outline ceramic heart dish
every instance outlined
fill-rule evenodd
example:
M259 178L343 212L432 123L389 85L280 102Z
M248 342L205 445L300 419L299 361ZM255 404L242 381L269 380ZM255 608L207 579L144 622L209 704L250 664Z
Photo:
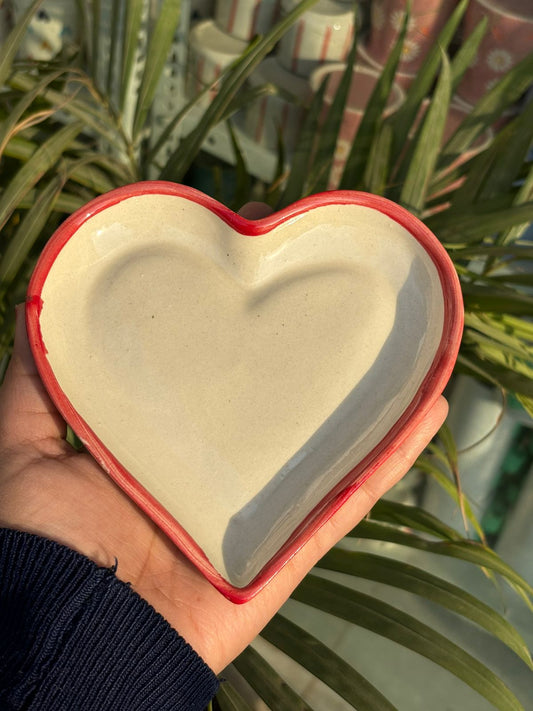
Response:
M462 331L462 301L456 273L444 249L421 222L390 201L363 193L331 192L310 197L264 219L250 222L197 191L171 183L149 182L121 188L95 200L66 220L47 244L30 282L26 312L30 341L41 377L62 415L111 477L165 532L223 594L237 603L251 598L414 429L442 391L453 369Z

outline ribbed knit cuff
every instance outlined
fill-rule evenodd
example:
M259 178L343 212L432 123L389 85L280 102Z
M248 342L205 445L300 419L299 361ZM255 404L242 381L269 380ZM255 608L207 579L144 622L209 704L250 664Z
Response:
M0 708L4 711L145 711L202 711L219 688L216 676L194 651L152 607L109 569L99 567L87 558L64 546L40 537L7 529L0 529Z

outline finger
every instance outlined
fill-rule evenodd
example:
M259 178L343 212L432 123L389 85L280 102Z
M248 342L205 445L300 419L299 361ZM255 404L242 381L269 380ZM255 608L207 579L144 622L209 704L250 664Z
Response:
M250 220L257 220L270 215L273 211L271 207L265 203L261 202L254 201L247 203L239 210L239 214L243 217Z
M63 438L66 433L66 426L47 393L37 370L28 341L24 315L24 306L18 306L16 310L16 326L13 352L0 393L0 437L4 446L10 446L23 442L31 442L51 438Z
M385 463L378 468L369 478L311 538L281 571L270 585L265 588L263 597L267 597L270 604L281 604L321 557L346 535L366 516L378 499L387 493L410 470L417 458L429 443L446 418L448 407L446 400L441 396L422 420L417 428L398 448Z
M271 616L287 599L300 582L311 569L334 545L351 531L364 517L370 510L376 501L394 486L409 470L445 420L448 409L446 400L441 397L427 413L418 426L397 449L386 462L375 471L369 478L307 542L265 587L245 608L244 612L253 616L257 627L266 622Z
M429 411L412 434L403 441L397 449L384 464L379 467L322 528L316 535L314 556L317 560L343 537L349 533L362 518L367 515L376 502L396 485L410 470L418 457L438 431L446 418L448 411L447 401L441 396Z
M447 401L441 396L416 429L398 448L377 472L368 479L354 495L358 500L358 507L363 509L357 511L357 515L365 516L377 501L388 492L410 471L416 460L432 439L445 421L448 411ZM349 515L345 525L350 526ZM349 528L343 535L348 532Z

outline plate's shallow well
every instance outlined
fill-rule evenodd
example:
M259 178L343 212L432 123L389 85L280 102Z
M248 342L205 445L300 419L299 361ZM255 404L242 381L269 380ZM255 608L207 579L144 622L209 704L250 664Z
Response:
M64 416L117 483L148 512L219 589L234 600L245 600L255 593L354 489L395 449L441 392L453 366L461 331L460 290L446 253L422 224L392 203L366 194L335 192L315 196L258 222L248 222L197 191L171 184L155 182L134 185L99 198L65 222L47 246L32 278L27 301L28 331L41 376Z

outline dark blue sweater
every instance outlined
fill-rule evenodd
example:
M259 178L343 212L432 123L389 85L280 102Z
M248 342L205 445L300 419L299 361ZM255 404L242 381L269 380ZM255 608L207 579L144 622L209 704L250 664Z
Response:
M218 683L214 674L194 651L148 603L117 577L112 569L104 569L70 549L43 538L6 529L0 529L0 711L148 711L202 711L216 692Z

